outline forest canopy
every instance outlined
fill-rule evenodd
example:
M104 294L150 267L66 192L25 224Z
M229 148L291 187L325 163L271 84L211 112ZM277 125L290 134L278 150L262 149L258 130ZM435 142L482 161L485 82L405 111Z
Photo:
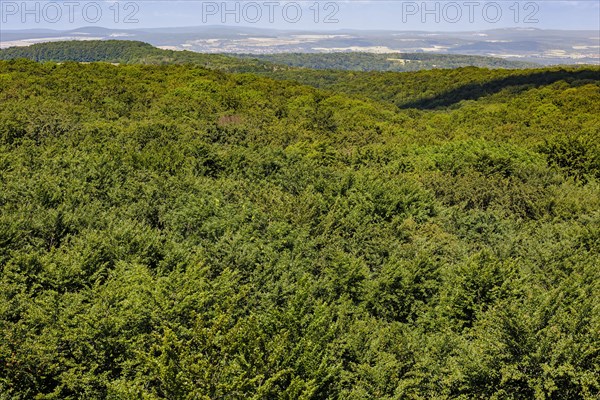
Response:
M0 399L242 399L403 399L407 398L594 399L600 395L600 79L598 67L524 70L459 69L398 73L331 71L232 73L196 65L156 65L28 61L0 61ZM121 56L104 54L103 61L122 62Z

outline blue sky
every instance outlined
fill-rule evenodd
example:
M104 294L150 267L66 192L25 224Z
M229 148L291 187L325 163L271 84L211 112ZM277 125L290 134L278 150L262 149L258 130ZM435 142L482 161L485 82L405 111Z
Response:
M497 0L493 2L472 0L412 1L385 0L297 1L254 0L227 1L225 6L223 1L167 0L108 1L104 0L42 0L38 1L0 0L0 29L32 29L36 28L71 29L83 26L97 26L124 29L213 25L253 26L263 28L322 30L353 29L419 30L432 31L466 31L519 26L546 29L581 29L600 30L600 0L567 1L540 0L536 1Z

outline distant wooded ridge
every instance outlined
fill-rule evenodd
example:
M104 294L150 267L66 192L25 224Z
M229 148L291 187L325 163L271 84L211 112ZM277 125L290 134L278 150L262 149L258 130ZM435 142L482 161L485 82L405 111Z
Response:
M24 47L14 47L0 51L0 59L28 58L37 61L71 61L88 62L101 61L117 63L168 64L175 63L194 63L213 68L241 72L258 71L277 68L273 65L317 69L328 69L362 71L394 71L398 72L440 68L454 68L472 66L487 68L532 68L540 65L533 63L507 60L500 58L479 56L417 53L398 53L378 54L361 52L327 53L289 53L261 55L251 54L212 54L160 49L143 42L119 40L93 40L89 41L71 41L40 43Z

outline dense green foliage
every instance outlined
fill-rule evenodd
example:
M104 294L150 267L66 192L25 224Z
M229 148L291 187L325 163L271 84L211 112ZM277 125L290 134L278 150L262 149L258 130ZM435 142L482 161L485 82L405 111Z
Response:
M559 76L524 87L518 78L531 72L471 70L425 72L401 75L408 94L396 94L414 101L468 85L497 81L494 89L438 109L398 109L396 104L345 95L354 91L354 81L329 91L249 74L228 74L192 66L156 66L34 62L21 60L0 62L0 399L95 399L217 399L401 399L405 398L594 399L600 395L600 143L600 83L597 69L562 70ZM360 74L376 88L381 75Z
M455 68L471 66L489 68L526 68L539 67L538 64L519 61L513 61L492 57L445 54L417 53L387 53L379 54L360 52L336 52L334 53L288 53L266 54L247 54L238 56L248 59L256 59L289 66L316 69L324 69L362 71L394 71L398 72L415 71L438 68Z
M445 71L434 70L405 73L389 72L366 72L298 70L275 71L269 74L273 78L296 81L319 88L377 100L392 103L401 108L411 108L428 109L451 106L465 100L476 100L482 97L504 91L506 97L511 97L522 91L560 81L564 81L578 85L600 80L600 70L596 67L563 67L517 70L494 70L470 67L466 67Z

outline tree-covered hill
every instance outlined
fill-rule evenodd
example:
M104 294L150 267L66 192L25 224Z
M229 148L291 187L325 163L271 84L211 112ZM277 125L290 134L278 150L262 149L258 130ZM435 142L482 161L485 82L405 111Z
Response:
M174 64L191 64L228 72L253 73L281 80L288 80L357 97L368 98L391 103L402 108L431 108L448 106L466 100L487 96L504 90L510 93L562 80L575 81L597 80L600 75L599 67L563 67L509 70L504 68L520 64L502 64L500 59L470 56L449 56L414 54L409 56L425 61L440 58L453 61L446 66L482 65L501 67L497 69L466 67L455 68L451 71L436 70L407 73L374 71L319 70L317 64L315 70L297 67L290 60L319 60L321 55L303 54L286 54L255 56L260 58L198 53L187 51L162 50L142 42L117 40L102 41L71 41L42 43L26 47L17 47L0 50L0 60L24 58L42 62L52 61L57 62L73 61L80 62L94 62L99 61L112 63L161 65ZM378 61L383 55L360 53L339 53L340 63L336 63L337 55L323 54L323 60L332 66L353 69L343 63L372 62L373 69L385 69ZM489 62L479 62L486 58Z
M506 60L501 58L479 56L423 53L386 53L382 54L359 52L336 52L334 53L288 53L266 54L245 54L237 56L247 59L256 59L289 66L313 69L345 70L356 71L390 71L401 72L440 68L446 69L470 66L488 68L504 68L509 69L541 67L537 64L528 62Z
M0 60L7 60L24 58L42 62L47 61L62 62L66 61L89 62L100 62L162 65L169 64L194 64L213 69L242 72L258 72L275 68L286 68L257 60L242 60L238 58L219 54L205 54L188 51L176 51L159 49L149 44L137 41L115 40L87 40L85 41L67 41L40 43L24 47L16 47L0 50Z
M268 76L279 79L295 81L318 88L394 104L400 108L441 108L451 106L465 100L474 100L498 93L503 93L510 97L517 93L537 87L542 87L555 82L564 81L574 85L584 84L600 80L600 68L592 66L564 66L532 69L511 70L468 67L449 70L437 70L410 72L384 72L372 71L368 72L340 71L299 70L271 71Z
M496 81L515 79L519 90L509 85L435 109L426 106L403 109L388 101L344 94L356 90L355 82L338 82L324 91L289 80L275 80L253 74L232 74L191 65L113 65L106 63L43 63L0 60L0 399L418 399L422 398L549 399L596 399L600 394L600 140L600 83L595 69L547 70L548 79L522 86L524 71L454 70L401 74L405 88L432 87L431 95L471 85L497 86ZM365 73L375 91L382 75Z

